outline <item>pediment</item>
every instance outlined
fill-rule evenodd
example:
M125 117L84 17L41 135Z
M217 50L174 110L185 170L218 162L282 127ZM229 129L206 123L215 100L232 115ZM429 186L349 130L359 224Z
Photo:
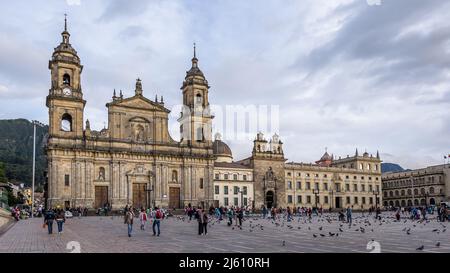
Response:
M140 109L151 111L156 111L171 112L162 105L158 103L156 103L142 96L134 96L129 98L121 100L116 100L109 104L109 105L113 105L115 106L131 108Z

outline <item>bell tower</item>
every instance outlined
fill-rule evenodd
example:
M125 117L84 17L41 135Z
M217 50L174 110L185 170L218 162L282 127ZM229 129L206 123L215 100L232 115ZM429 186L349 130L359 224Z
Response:
M80 78L83 67L78 56L76 51L69 42L70 35L67 29L67 17L65 14L64 30L61 34L63 39L60 44L55 48L48 66L51 73L51 87L45 103L49 109L49 135L56 137L68 137L81 138L83 135L83 115L85 103L82 92Z
M194 55L192 59L192 66L190 70L186 72L186 76L181 88L183 95L183 109L180 117L178 120L180 124L181 142L189 146L203 147L212 145L212 119L215 118L211 115L208 97L209 87L208 82L204 76L203 72L198 68L198 60L196 56L196 46L194 42Z

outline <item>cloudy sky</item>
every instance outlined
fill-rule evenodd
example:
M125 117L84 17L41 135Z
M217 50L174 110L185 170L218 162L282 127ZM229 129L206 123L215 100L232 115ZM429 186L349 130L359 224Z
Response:
M105 104L111 99L113 89L123 89L125 97L133 95L135 79L141 77L145 95L153 100L155 94L163 95L168 109L182 102L180 87L192 57L192 43L196 41L199 64L210 84L210 103L224 107L228 105L279 106L279 131L287 159L311 163L321 157L326 147L337 156L352 155L356 149L375 154L378 149L384 162L396 162L409 169L443 162L443 155L450 152L450 38L449 1L397 0L383 0L376 6L377 0L322 0L265 0L229 1L214 0L145 1L137 0L74 0L30 1L1 1L0 9L0 119L19 118L34 119L49 122L45 100L50 84L48 65L53 49L60 43L65 12L68 16L72 44L78 52L84 67L82 78L84 97L87 101L84 117L90 119L93 129L101 129L107 119ZM236 160L249 155L252 148L251 140L224 139L230 144ZM178 138L177 112L173 111L170 118L172 137Z

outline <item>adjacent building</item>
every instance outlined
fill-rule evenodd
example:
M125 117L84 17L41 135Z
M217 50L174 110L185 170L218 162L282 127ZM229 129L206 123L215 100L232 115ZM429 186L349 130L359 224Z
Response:
M450 201L450 164L445 164L443 165L430 166L425 168L391 173L393 172L382 174L383 205L385 206L406 207L416 206L438 205L442 202L446 202Z

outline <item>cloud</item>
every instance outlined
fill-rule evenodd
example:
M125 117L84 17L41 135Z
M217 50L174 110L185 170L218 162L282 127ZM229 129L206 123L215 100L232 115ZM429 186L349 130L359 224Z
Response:
M450 105L450 23L447 19L450 3L434 0L429 1L411 0L382 1L382 5L369 5L364 1L351 0L331 1L322 0L294 1L250 1L145 1L102 1L82 1L80 5L13 2L0 4L0 96L1 118L48 119L45 97L48 93L50 76L47 65L54 47L60 42L64 13L68 13L71 42L78 52L83 65L82 86L86 101L85 118L89 118L93 129L101 129L107 119L106 103L111 100L113 89L123 90L125 96L132 96L136 77L143 79L144 95L152 99L157 95L163 95L168 108L181 103L182 98L180 88L192 56L192 43L196 41L199 65L211 85L209 103L223 106L240 104L275 105L280 107L280 134L288 160L312 162L321 157L325 147L337 156L352 155L356 147L375 154L378 149L389 160L394 160L408 168L438 163L450 145L450 116L448 112ZM225 140L231 145L235 160L251 154L252 142ZM170 119L170 128L178 128L175 117ZM175 139L179 133L174 129L171 133Z

